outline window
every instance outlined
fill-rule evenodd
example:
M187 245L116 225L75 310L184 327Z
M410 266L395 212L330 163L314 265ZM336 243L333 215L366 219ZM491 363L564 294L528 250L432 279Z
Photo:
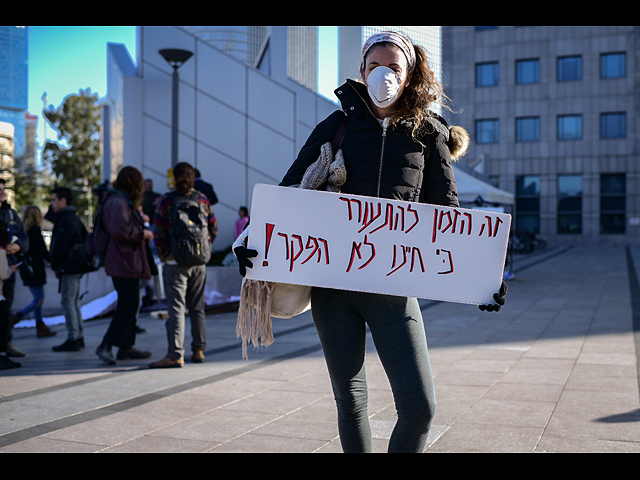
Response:
M604 139L619 138L626 138L626 113L622 112L615 112L613 113L603 113L600 117L600 137Z
M558 175L558 196L557 219L557 230L558 234L582 234L582 175Z
M625 174L601 174L600 179L600 234L624 234L626 222L626 187Z
M539 59L529 59L527 60L520 60L516 61L516 84L527 84L538 83L540 82Z
M499 85L499 66L498 62L491 62L489 63L482 63L476 64L476 87L486 87L495 86Z
M522 231L530 233L540 233L540 176L517 176L516 181L516 231Z
M582 115L576 114L570 115L561 115L557 117L557 138L559 141L572 140L578 140L582 139Z
M520 118L516 118L516 142L536 142L540 141L540 117L522 117Z
M620 53L611 53L601 54L600 59L600 75L602 79L615 78L621 78L626 77L626 55L625 51Z
M476 120L476 143L481 144L499 143L499 119L485 119L483 120Z
M582 56L567 56L565 57L558 57L557 62L557 78L558 82L573 81L582 80Z

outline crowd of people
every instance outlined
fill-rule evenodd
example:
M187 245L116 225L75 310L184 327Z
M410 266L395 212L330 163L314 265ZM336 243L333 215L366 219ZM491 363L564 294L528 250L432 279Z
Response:
M153 191L153 180L144 180L140 171L130 166L123 166L113 184L102 189L99 213L95 218L101 225L94 225L94 236L101 232L106 237L106 248L100 259L107 275L111 277L117 296L115 311L96 353L99 359L107 365L114 365L119 360L150 358L151 352L136 348L136 335L140 330L137 323L143 292L155 302L155 288L150 287L159 274L156 257L162 262L168 315L166 325L168 348L165 357L148 365L152 368L171 368L184 366L185 311L189 312L193 336L191 361L198 363L203 362L206 343L204 300L206 280L206 265L211 255L211 247L218 233L218 225L212 207L218 200L212 185L202 179L198 171L185 161L174 166L175 189L163 195ZM20 216L7 201L4 179L0 179L0 370L18 368L22 365L13 358L27 355L13 344L13 326L31 313L35 316L37 337L50 337L58 334L44 323L43 312L48 265L55 274L68 338L51 349L56 352L75 352L85 347L82 314L80 306L80 280L87 271L85 252L88 232L74 205L72 191L66 187L57 187L52 191L49 208L44 216L38 206L29 205ZM190 223L202 226L206 246L198 249L206 252L203 257L185 260L178 250L190 240L178 239L180 215L187 215ZM13 314L15 291L19 277L33 299ZM53 223L50 249L46 246L42 233L43 217ZM196 205L195 210L183 206Z

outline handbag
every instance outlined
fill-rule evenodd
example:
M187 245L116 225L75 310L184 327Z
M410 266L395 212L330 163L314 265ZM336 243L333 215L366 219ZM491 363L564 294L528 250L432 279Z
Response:
M24 284L34 284L39 280L35 274L33 269L32 260L31 256L27 255L22 255L22 261L19 265L19 272Z
M263 346L268 346L274 342L271 317L288 319L305 312L311 308L311 293L313 287L309 286L255 280L244 278L242 283L236 332L238 336L242 338L243 358L247 359L247 349L249 342L258 348L260 339ZM345 115L332 142L327 142L321 146L321 150L318 160L308 167L298 188L321 190L339 192L346 179L346 171L341 146L348 127L349 117ZM243 244L248 236L248 227L235 242Z

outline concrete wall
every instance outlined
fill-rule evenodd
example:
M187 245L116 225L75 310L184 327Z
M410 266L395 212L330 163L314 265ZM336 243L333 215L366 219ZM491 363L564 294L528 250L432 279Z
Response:
M279 71L286 66L286 52L272 51L271 77L246 65L177 27L139 27L137 68L133 77L120 59L108 62L109 88L107 102L111 110L118 113L110 113L112 137L109 141L113 176L122 165L132 165L141 170L145 178L153 178L157 192L165 193L167 170L171 167L172 68L157 51L164 48L181 48L195 53L179 70L179 141L178 160L192 163L215 188L220 203L213 207L221 229L213 249L221 250L233 243L233 227L240 206L250 206L253 188L256 183L278 184L315 125L340 107L288 78ZM287 30L273 27L273 43L287 46L281 39ZM110 45L110 50L118 50L118 46ZM122 55L111 53L112 58ZM283 53L285 62L279 58Z

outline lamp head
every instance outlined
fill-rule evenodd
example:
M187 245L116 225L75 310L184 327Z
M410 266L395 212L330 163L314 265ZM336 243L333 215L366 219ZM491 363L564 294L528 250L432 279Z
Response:
M159 51L160 55L176 70L186 62L194 53L186 50L178 49L163 49Z

